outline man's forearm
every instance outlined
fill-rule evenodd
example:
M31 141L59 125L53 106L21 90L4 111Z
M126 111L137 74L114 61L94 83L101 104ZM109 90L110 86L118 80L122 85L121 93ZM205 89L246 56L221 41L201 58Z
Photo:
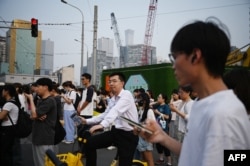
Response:
M80 109L82 110L90 103L85 101L82 105Z
M32 120L33 119L37 118L37 114L35 105L33 100L30 100L31 116Z
M180 154L182 144L173 138L166 134L166 135L165 139L161 142L159 143L162 145L165 147L166 147L172 152L179 156Z

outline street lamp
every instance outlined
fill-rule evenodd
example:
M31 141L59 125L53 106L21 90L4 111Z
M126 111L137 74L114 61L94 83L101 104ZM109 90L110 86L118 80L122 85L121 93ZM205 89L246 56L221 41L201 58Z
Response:
M80 72L80 82L79 82L81 86L81 77L83 70L83 61L84 57L83 59L84 53L84 45L83 47L84 43L84 16L82 11L77 7L71 4L70 4L64 0L61 0L61 2L66 4L76 9L81 13L82 17L82 27L81 42L81 57Z

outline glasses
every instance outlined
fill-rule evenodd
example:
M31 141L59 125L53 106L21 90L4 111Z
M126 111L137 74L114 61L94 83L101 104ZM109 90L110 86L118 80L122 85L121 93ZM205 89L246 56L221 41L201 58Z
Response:
M178 52L174 53L170 53L168 54L170 62L173 64L175 63L176 59L179 55L183 54L183 52Z
M114 84L120 81L118 80L109 80L108 83L110 84L114 83Z
M175 58L173 53L170 53L168 54L170 62L173 64L175 62Z

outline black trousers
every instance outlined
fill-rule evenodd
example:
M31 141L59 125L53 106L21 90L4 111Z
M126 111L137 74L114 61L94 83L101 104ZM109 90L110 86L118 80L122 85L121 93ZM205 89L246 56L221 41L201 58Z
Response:
M117 147L119 159L119 166L128 166L132 165L133 156L138 143L138 136L134 135L132 131L126 131L118 129L117 130L114 126L111 130L103 133L92 136L87 140L86 149L86 166L96 166L96 160L97 156L96 149L106 148L107 147L113 145Z
M81 125L77 126L77 135L79 139L79 137L82 138L82 135L83 137L85 131L90 129L91 125L83 124L79 124ZM78 142L79 151L80 151L84 156L86 152L85 148L86 150L85 144L82 143L84 142ZM86 118L84 119L89 119L93 117L91 116L86 116L82 115L80 116Z
M13 147L15 139L14 135L15 129L13 126L2 126L0 129L0 166L12 166L13 164Z
M170 156L170 150L167 148L158 143L156 143L156 148L158 153L160 154L164 153L166 157L167 156Z

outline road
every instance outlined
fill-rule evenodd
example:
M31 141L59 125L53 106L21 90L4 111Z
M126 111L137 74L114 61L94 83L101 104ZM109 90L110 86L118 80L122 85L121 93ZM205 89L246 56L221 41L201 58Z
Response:
M116 152L116 150L101 149L97 151L98 156L97 163L98 166L109 166L111 162L115 156ZM21 146L23 161L23 166L30 166L34 165L33 162L32 152L31 143L29 140L28 142L22 143ZM61 143L59 145L59 154L67 153L69 152L73 152L77 151L78 147L78 143L73 144L69 144ZM82 161L85 162L83 157Z
M22 166L33 166L32 148L31 147L31 139L29 136L29 138L22 140L21 141L21 146L23 162ZM105 148L106 149L101 149L97 150L97 166L109 166L116 154L116 149L112 150L109 150ZM72 144L59 143L59 154L61 154L71 152L75 152L78 148L78 143ZM158 156L155 148L153 153L155 161L156 160L158 159ZM85 162L85 160L83 157L82 161Z

